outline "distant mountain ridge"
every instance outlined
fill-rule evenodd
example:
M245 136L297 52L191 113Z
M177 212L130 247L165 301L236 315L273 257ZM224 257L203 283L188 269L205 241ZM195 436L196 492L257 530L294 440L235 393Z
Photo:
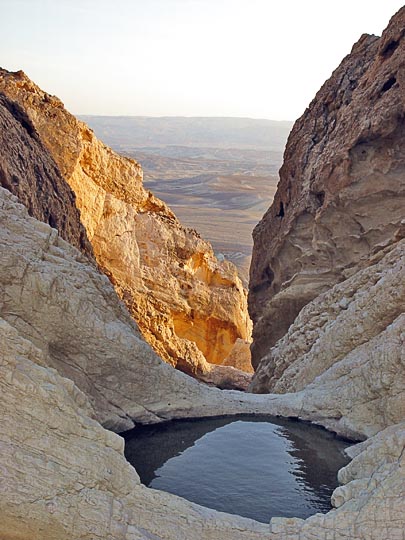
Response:
M250 147L272 151L283 151L286 139L294 122L259 119L222 117L164 117L130 116L99 116L83 115L78 117L87 123L105 143L115 147L119 145L123 147L129 145L133 147L137 146L164 145L209 146L233 148L240 146L244 148Z

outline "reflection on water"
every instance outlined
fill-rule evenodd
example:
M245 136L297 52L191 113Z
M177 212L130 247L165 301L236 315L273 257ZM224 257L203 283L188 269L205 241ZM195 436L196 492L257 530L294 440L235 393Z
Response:
M305 518L317 512L327 512L330 508L330 496L337 483L337 471L349 461L342 452L349 445L326 431L303 422L276 418L240 416L189 421L175 421L153 426L137 428L125 434L126 442L125 454L129 462L133 464L145 485L179 495L189 500L211 508L267 522L274 516Z

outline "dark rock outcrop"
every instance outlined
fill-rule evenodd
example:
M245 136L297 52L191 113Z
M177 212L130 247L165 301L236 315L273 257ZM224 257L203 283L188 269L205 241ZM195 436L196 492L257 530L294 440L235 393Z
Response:
M401 223L405 214L405 7L393 17L381 38L364 34L318 93L301 118L295 123L287 144L277 192L273 204L254 231L254 245L250 279L249 310L254 322L252 362L256 368L263 357L278 340L283 337L303 306L335 284L345 279L367 264L373 254L401 237Z
M19 105L0 92L0 185L12 192L27 208L31 216L47 223L58 230L61 236L93 260L93 251L85 230L80 219L80 213L76 206L76 198L74 193L62 176L52 157L41 141L36 129L26 113Z

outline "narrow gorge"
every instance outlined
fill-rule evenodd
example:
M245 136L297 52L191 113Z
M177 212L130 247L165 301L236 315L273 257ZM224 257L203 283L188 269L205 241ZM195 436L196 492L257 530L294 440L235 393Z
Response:
M141 165L107 148L86 125L67 112L59 99L44 92L22 72L0 71L0 474L0 540L331 540L405 540L405 356L405 154L403 124L405 116L405 7L392 19L381 37L363 35L294 125L288 141L273 204L255 229L253 258L250 273L249 310L253 320L252 360L256 370L251 380L247 355L236 362L238 348L252 337L246 293L233 265L216 259L210 245L193 230L184 228L165 203L143 188ZM267 524L203 507L171 494L145 487L124 455L124 440L119 434L140 425L157 424L174 419L213 417L241 414L270 415L310 421L356 443L346 450L351 461L338 472L339 485L332 494L332 510L303 519L275 517Z

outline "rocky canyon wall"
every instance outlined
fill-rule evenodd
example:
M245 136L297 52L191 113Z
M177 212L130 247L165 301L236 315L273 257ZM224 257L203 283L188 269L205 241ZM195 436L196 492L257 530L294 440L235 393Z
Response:
M320 173L331 172L319 184L313 179L298 146L296 169L287 148L285 168L292 167L298 180L305 171L304 183L290 183L298 197L290 200L279 197L256 233L270 268L261 265L257 243L251 303L264 332L275 321L265 318L280 305L279 341L270 347L277 334L265 335L255 351L263 349L252 389L263 394L222 391L201 384L161 361L144 339L107 277L99 272L87 256L60 237L64 235L80 249L82 229L67 225L76 219L71 191L64 196L52 170L34 133L52 142L54 160L69 180L88 187L89 206L102 217L85 210L85 193L76 193L89 237L106 238L121 224L120 212L144 216L145 224L138 227L149 238L146 247L132 229L133 252L152 261L161 248L161 237L177 220L164 205L142 190L139 166L112 154L65 111L56 99L41 93L23 74L2 74L2 85L8 81L24 99L43 100L48 117L35 104L28 119L4 100L0 102L0 118L11 134L1 134L8 156L2 156L2 183L14 177L30 212L6 189L0 188L0 536L5 540L260 540L404 540L405 462L405 327L404 308L405 248L401 170L404 162L398 117L403 103L401 58L405 28L405 7L394 17L381 39L364 36L344 62L348 73L359 73L359 80L347 79L347 99L330 83L331 98L324 119L336 103L336 122L327 129L329 139L316 141L307 159L319 152L311 166ZM269 525L209 510L170 494L141 487L137 473L123 458L123 439L103 427L119 431L172 418L197 417L236 413L267 413L311 420L346 436L366 440L350 448L351 463L338 473L342 484L332 495L333 510L304 520L275 518ZM224 288L224 273L209 273L187 243L188 233L176 225L185 247L182 269L202 278L200 287ZM60 222L61 234L49 225L49 215L43 214L44 198L39 189L30 208L26 190L33 190L36 163L47 192L53 187L56 196L49 209L57 215L67 212L70 218ZM365 165L351 154L356 130L367 134ZM153 267L142 267L130 280L154 279ZM107 191L101 171L122 166L123 170L113 183L106 173ZM360 94L370 97L370 105L352 109L353 119L347 113ZM105 246L105 256L125 260L125 253ZM279 225L275 239L264 234L270 220ZM369 92L372 86L381 93L381 108ZM163 241L168 253L179 245L177 240ZM166 295L169 279L155 278ZM313 122L314 133L302 133L302 141L315 136L318 121ZM341 149L344 143L341 121L348 131L346 151ZM124 296L125 272L116 288ZM310 190L316 194L317 208L310 207ZM333 152L328 144L340 132ZM101 185L86 180L94 173ZM266 249L276 244L281 247L272 254ZM205 296L193 288L196 301ZM156 269L168 273L166 264ZM65 133L65 147L58 131ZM272 297L272 273L276 282Z
M280 180L274 202L254 231L254 243L249 296L249 308L254 324L253 364L256 368L260 361L286 332L304 305L335 284L342 281L367 264L373 254L402 235L401 222L404 218L405 198L405 65L404 10L399 11L381 37L363 35L318 93L303 115L295 124L289 137L280 174Z
M252 381L251 389L256 392L266 392L303 395L303 415L315 420L320 409L322 417L329 409L327 426L331 429L354 436L361 424L363 433L369 436L390 425L402 421L405 416L405 240L401 240L391 246L379 251L367 268L363 269L319 296L303 308L286 334L263 358Z
M365 407L366 417L354 413L367 398L371 403L380 390L374 386L371 393L363 392L360 383L374 360L365 356L334 375L326 372L326 379L333 382L341 378L333 394L325 391L325 383L315 383L294 394L258 395L224 391L204 386L162 362L142 339L136 327L107 279L88 263L81 253L60 238L54 228L27 216L27 210L7 191L0 187L0 281L2 285L0 300L0 472L0 537L6 540L84 540L88 538L123 540L251 540L255 539L282 540L327 540L332 536L338 540L375 540L399 538L405 524L403 519L405 430L403 423L390 426L365 442L351 448L352 462L339 473L342 485L333 494L335 510L306 519L273 519L269 525L203 508L173 495L145 488L123 456L123 439L99 426L98 420L115 429L125 429L137 422L157 422L166 418L256 412L311 418L326 425L335 422L339 407L343 418L334 425L338 431L350 425L366 436L382 428L381 421L372 426L372 409ZM399 389L381 374L381 382L395 394ZM388 426L402 411L394 411L384 418ZM392 343L397 347L396 327L392 325ZM386 374L394 373L387 363ZM382 341L374 350L387 346ZM401 373L396 371L397 380L403 380ZM350 393L358 385L361 391Z
M166 205L143 188L141 166L133 160L117 155L97 139L88 127L68 113L58 99L42 91L22 72L12 73L0 70L0 90L22 109L59 168L64 178L74 191L82 222L92 245L98 264L114 285L116 290L137 322L142 334L160 356L174 366L188 373L210 380L211 364L222 364L231 353L236 341L250 339L251 324L247 311L246 293L232 264L218 262L209 243L203 240L196 231L184 228ZM216 377L219 386L222 379L231 379L234 375L229 368L224 368Z
M208 416L242 413L264 413L295 417L315 421L345 436L362 439L402 420L405 383L402 340L403 317L390 313L393 323L365 343L358 339L356 353L352 355L344 340L347 327L360 319L362 306L384 294L389 304L393 279L404 260L403 241L369 274L350 278L351 289L339 284L326 300L334 299L329 324L322 325L319 318L310 319L294 340L302 355L302 343L317 334L314 325L320 325L319 333L330 330L323 340L327 347L332 340L342 342L342 351L333 349L331 353L334 364L330 369L323 365L323 358L309 370L304 388L298 385L285 393L261 395L220 390L203 385L161 361L142 337L135 323L119 300L110 282L77 250L60 238L56 230L44 223L28 217L26 209L6 190L0 187L0 317L43 352L46 364L74 382L80 390L88 396L97 420L105 426L116 431L130 429L137 423L154 423L173 418ZM348 297L353 288L359 291L346 311L342 308L339 323L333 332L333 315L340 312L336 305L342 297ZM312 311L322 313L328 309L328 303L321 296ZM387 352L382 360L379 353L381 347ZM380 279L374 289L370 285Z
M135 422L152 423L175 417L205 415L209 416L243 409L238 395L228 394L201 384L163 362L143 339L136 324L118 298L109 280L92 265L83 254L59 237L58 232L47 224L28 217L27 211L10 192L0 187L0 316L43 351L48 366L57 369L60 374L72 380L89 397L97 418L105 426L120 432L133 427ZM254 411L257 401L251 400ZM260 410L267 410L263 401Z

